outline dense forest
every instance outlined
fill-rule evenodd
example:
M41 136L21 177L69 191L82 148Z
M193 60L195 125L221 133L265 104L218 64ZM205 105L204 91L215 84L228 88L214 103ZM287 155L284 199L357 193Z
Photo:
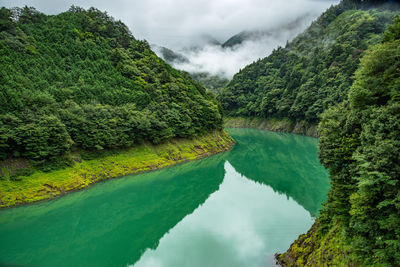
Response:
M398 6L376 5L370 1L342 1L339 5L333 6L312 23L309 28L284 47L279 47L269 56L251 64L236 74L219 96L227 115L234 116L273 118L288 118L292 121L305 121L310 124L318 124L320 114L330 106L341 102L346 98L348 91L354 80L354 74L366 49L379 42L383 33L398 12Z
M175 70L152 52L147 42L135 39L123 23L94 8L86 10L73 6L66 12L51 17L31 8L0 9L0 161L18 158L26 159L43 170L49 170L70 164L69 153L76 151L98 151L130 147L143 142L159 143L173 137L191 137L222 127L222 108L228 116L272 118L319 124L319 156L322 164L329 169L331 184L327 199L312 230L295 242L288 252L278 257L282 264L292 266L312 265L317 266L335 265L352 266L400 266L400 19L399 5L387 5L386 1L343 0L339 5L331 7L305 31L284 47L277 48L271 55L244 68L224 87L218 97L222 104L198 82L187 73ZM223 87L227 81L199 73L195 78L207 84Z
M400 265L400 167L400 17L397 17L395 23L384 36L383 42L368 50L362 59L360 67L355 74L355 80L349 92L348 100L329 110L323 114L320 128L322 135L320 142L320 160L330 171L332 187L328 195L328 200L320 219L322 228L331 227L335 224L339 223L343 226L355 249L366 263Z
M190 73L191 77L195 80L201 83L204 87L217 95L220 94L223 89L227 84L230 81L225 77L221 75L213 74L212 74L208 72L200 72L196 73Z
M400 152L400 28L399 5L391 1L358 1L346 0L337 5L331 7L316 20L308 29L286 45L275 50L271 55L248 66L236 74L219 96L227 115L234 116L285 119L295 122L304 121L310 124L319 124L319 155L321 162L330 172L331 185L327 200L316 223L308 233L302 236L278 259L283 266L400 266Z
M394 25L389 28L380 43L367 50L355 75L346 100L324 112L319 127L321 133L319 152L321 161L330 172L331 186L327 201L315 226L305 237L300 238L281 259L285 265L291 266L300 262L304 265L340 263L345 266L400 266L400 258L400 156L400 17L396 17Z
M0 126L0 160L16 157L25 158L37 163L54 161L74 149L95 150L122 148L147 141L157 143L172 137L189 137L222 127L221 108L214 96L186 73L175 70L153 53L146 41L137 41L123 23L94 8L86 10L72 6L67 12L51 16L43 14L32 8L0 9Z

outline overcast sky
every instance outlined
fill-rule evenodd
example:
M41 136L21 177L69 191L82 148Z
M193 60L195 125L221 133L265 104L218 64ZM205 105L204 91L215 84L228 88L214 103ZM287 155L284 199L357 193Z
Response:
M184 54L191 61L187 63L173 66L190 72L208 72L224 76L230 79L240 69L252 62L269 54L274 48L285 45L286 41L292 39L303 30L326 9L333 4L337 4L341 0L129 0L5 0L0 0L1 6L12 7L32 6L40 11L49 14L57 14L66 10L72 5L88 8L93 6L127 24L134 36L138 39L146 39L149 43L164 46ZM217 45L204 43L205 36L212 37L222 43L234 35L245 30L249 31L254 30L269 31L271 34L257 40L250 40L237 47L224 49ZM201 48L194 51L184 48L196 45Z
M332 4L338 3L339 0L207 0L78 0L0 0L1 5L6 7L23 6L32 6L47 14L55 14L65 11L72 5L80 6L86 8L93 6L112 15L115 19L119 19L128 25L135 37L148 40L149 42L174 48L193 39L205 34L210 35L222 42L233 35L243 30L262 29L272 28L285 22L307 14L314 18Z

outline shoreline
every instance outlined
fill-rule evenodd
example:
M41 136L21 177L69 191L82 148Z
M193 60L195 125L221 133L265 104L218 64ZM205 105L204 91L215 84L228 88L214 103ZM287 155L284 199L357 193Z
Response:
M290 133L303 135L318 138L319 136L317 129L317 125L310 124L306 122L302 121L294 123L288 119L259 118L231 117L226 117L224 120L224 128L254 128L258 129L284 133Z
M253 128L261 130L286 133L298 134L311 137L318 138L319 134L317 130L317 125L313 125L303 121L294 123L288 119L277 119L255 118L233 117L226 117L224 123L224 127L229 128ZM304 246L304 243L315 242L316 236L316 230L319 226L317 217L310 229L305 233L301 234L293 241L288 249L281 253L275 253L274 256L275 265L283 267L295 265L296 259L298 256L297 248ZM313 252L309 251L307 252L310 254Z
M94 184L108 180L126 176L139 174L168 167L203 158L230 150L234 146L235 142L224 129L220 131L215 131L190 139L179 139L175 138L158 145L143 144L125 150L119 151L115 155L111 155L89 160L82 160L76 163L71 167L46 173L38 171L27 177L21 177L21 181L0 180L0 209L6 209L24 205L36 203L60 197L73 192L85 189Z

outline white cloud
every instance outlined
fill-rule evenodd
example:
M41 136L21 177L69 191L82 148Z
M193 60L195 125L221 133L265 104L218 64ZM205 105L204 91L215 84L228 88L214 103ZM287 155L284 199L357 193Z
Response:
M177 266L254 266L269 266L273 261L273 253L285 250L296 237L310 227L313 221L309 213L292 199L274 192L272 188L247 179L238 173L227 161L225 167L225 176L219 190L210 195L206 202L198 208L191 214L187 216L162 237L156 249L147 249L138 262L132 263L136 267L147 267L158 266L162 267Z
M339 2L338 0L288 0L284 1L266 0L145 0L116 0L112 1L102 0L3 0L2 5L8 7L29 5L47 14L55 14L65 11L72 5L80 6L86 8L93 6L107 12L117 19L120 19L127 24L136 37L140 39L146 39L150 42L174 48L203 34L211 35L222 41L243 30L266 29L285 23L305 14L319 14L330 5Z
M241 47L233 50L223 50L218 47L207 46L197 54L186 54L193 61L193 65L177 66L187 70L198 69L215 73L222 73L229 78L241 68L259 58L264 57L279 45L284 45L287 39L291 39L330 5L338 3L340 0L288 0L284 1L268 0L137 0L130 1L126 0L39 0L2 0L2 5L7 7L22 6L32 6L47 14L55 14L65 11L72 5L88 8L93 6L126 23L136 38L141 39L146 39L149 43L164 46L174 50L179 50L186 46L198 44L203 39L204 35L211 36L222 42L234 35L244 30L263 30L278 29L283 25L298 18L304 18L299 25L295 25L295 29L289 31L285 30L278 36L274 36L254 42L248 42Z
M274 29L269 29L268 33L253 39L248 40L239 45L232 47L224 48L218 45L210 44L206 45L199 49L193 50L182 49L178 51L188 58L190 62L175 64L174 67L185 70L189 72L208 72L224 76L229 79L242 68L247 65L260 58L263 58L272 52L272 50L278 47L279 45L284 46L286 41L290 40L299 33L303 31L309 24L310 18L313 15L308 15L297 20L288 27L278 27Z

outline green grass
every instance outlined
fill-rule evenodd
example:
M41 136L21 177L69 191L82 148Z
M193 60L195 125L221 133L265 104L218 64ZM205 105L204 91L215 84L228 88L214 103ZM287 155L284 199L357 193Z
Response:
M367 262L362 262L356 255L351 245L349 245L342 228L338 224L330 229L329 232L322 234L319 230L319 224L318 219L307 233L299 236L297 240L295 240L287 251L277 257L281 266L341 266L345 267L358 266L381 266L379 265L370 264Z
M19 181L13 181L9 179L0 180L0 206L1 208L53 198L64 194L68 192L83 189L94 183L112 178L154 170L192 160L198 159L230 149L234 143L233 139L224 131L214 131L214 132L190 139L173 139L158 145L145 144L137 146L124 150L117 151L91 160L82 160L67 168L48 172L37 171L28 177L24 176L19 177Z

